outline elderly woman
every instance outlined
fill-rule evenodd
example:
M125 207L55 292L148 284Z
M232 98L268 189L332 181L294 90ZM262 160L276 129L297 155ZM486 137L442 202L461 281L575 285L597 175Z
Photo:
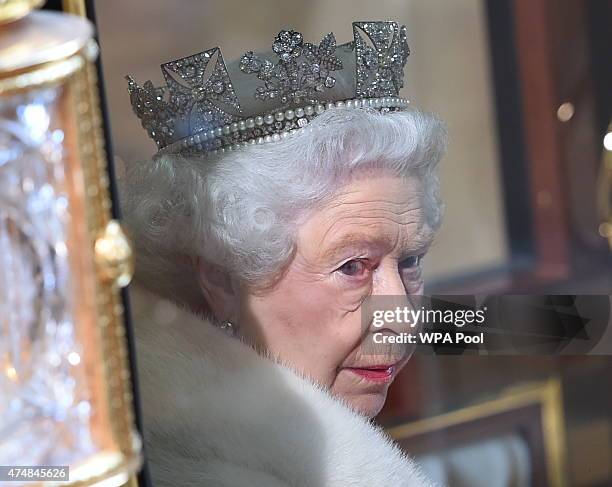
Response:
M406 349L395 346L372 350L373 327L363 326L364 300L373 296L422 294L421 262L442 220L435 169L445 147L444 127L435 117L411 109L397 96L408 51L404 29L393 22L355 22L355 41L337 47L331 33L318 46L304 43L300 33L282 30L269 54L259 55L249 52L227 69L219 52L212 50L164 66L171 100L163 102L161 92L148 83L142 88L129 79L133 107L161 149L151 162L131 165L122 183L124 213L136 243L139 280L150 291L180 306L164 322L147 309L148 293L132 290L136 307L145 309L135 325L147 454L155 485L274 486L429 486L419 469L369 420L383 407L389 385L409 358ZM188 123L179 123L179 86L199 82L209 99L193 101ZM216 67L208 81L197 76L206 68L207 54L217 56ZM222 106L233 107L233 118L217 119ZM225 80L225 97L215 97L217 80ZM253 80L261 82L252 95ZM250 76L251 86L240 77Z

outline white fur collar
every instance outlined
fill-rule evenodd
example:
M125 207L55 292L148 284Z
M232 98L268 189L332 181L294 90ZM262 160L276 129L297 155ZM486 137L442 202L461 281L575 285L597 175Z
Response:
M412 461L402 454L383 432L333 398L326 392L284 367L256 354L253 350L200 319L182 310L176 310L174 320L164 326L155 320L151 311L151 295L133 288L131 295L135 312L137 357L145 432L145 445L155 486L274 487L388 487L392 486L415 487L431 486Z

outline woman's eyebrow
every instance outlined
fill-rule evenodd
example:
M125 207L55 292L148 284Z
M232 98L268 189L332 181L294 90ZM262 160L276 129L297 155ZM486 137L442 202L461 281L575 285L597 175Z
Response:
M436 232L428 230L414 236L409 240L408 247L418 250L424 249L428 249L433 243L436 237Z
M424 254L428 252L435 240L436 236L434 232L428 232L416 236L401 245L399 251L401 258L405 258L417 254Z
M354 249L356 251L362 251L374 249L380 250L389 249L390 245L388 240L382 237L378 236L369 235L361 233L354 233L345 236L333 245L324 251L322 255L323 259L332 259L340 256L350 249Z

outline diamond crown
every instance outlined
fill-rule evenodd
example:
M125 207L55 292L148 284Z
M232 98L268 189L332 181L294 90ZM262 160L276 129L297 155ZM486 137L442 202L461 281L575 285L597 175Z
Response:
M131 76L126 76L132 108L161 152L205 152L229 149L250 143L265 142L281 138L297 131L326 109L338 106L359 108L370 107L385 112L405 109L408 102L398 97L403 84L403 70L410 51L407 43L406 28L392 21L353 21L353 41L337 46L334 34L329 32L318 44L305 42L302 34L292 30L281 30L274 40L271 52L259 53L248 51L237 61L227 65L218 47L160 65L166 85L158 88L149 80L140 87Z

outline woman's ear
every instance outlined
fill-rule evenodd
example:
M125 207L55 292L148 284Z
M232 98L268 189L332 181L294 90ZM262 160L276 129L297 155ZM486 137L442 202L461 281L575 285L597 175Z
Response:
M238 297L234 288L231 277L223 270L218 266L206 262L199 257L196 260L196 265L200 287L209 307L216 319L222 322L235 320L236 311L238 308Z

